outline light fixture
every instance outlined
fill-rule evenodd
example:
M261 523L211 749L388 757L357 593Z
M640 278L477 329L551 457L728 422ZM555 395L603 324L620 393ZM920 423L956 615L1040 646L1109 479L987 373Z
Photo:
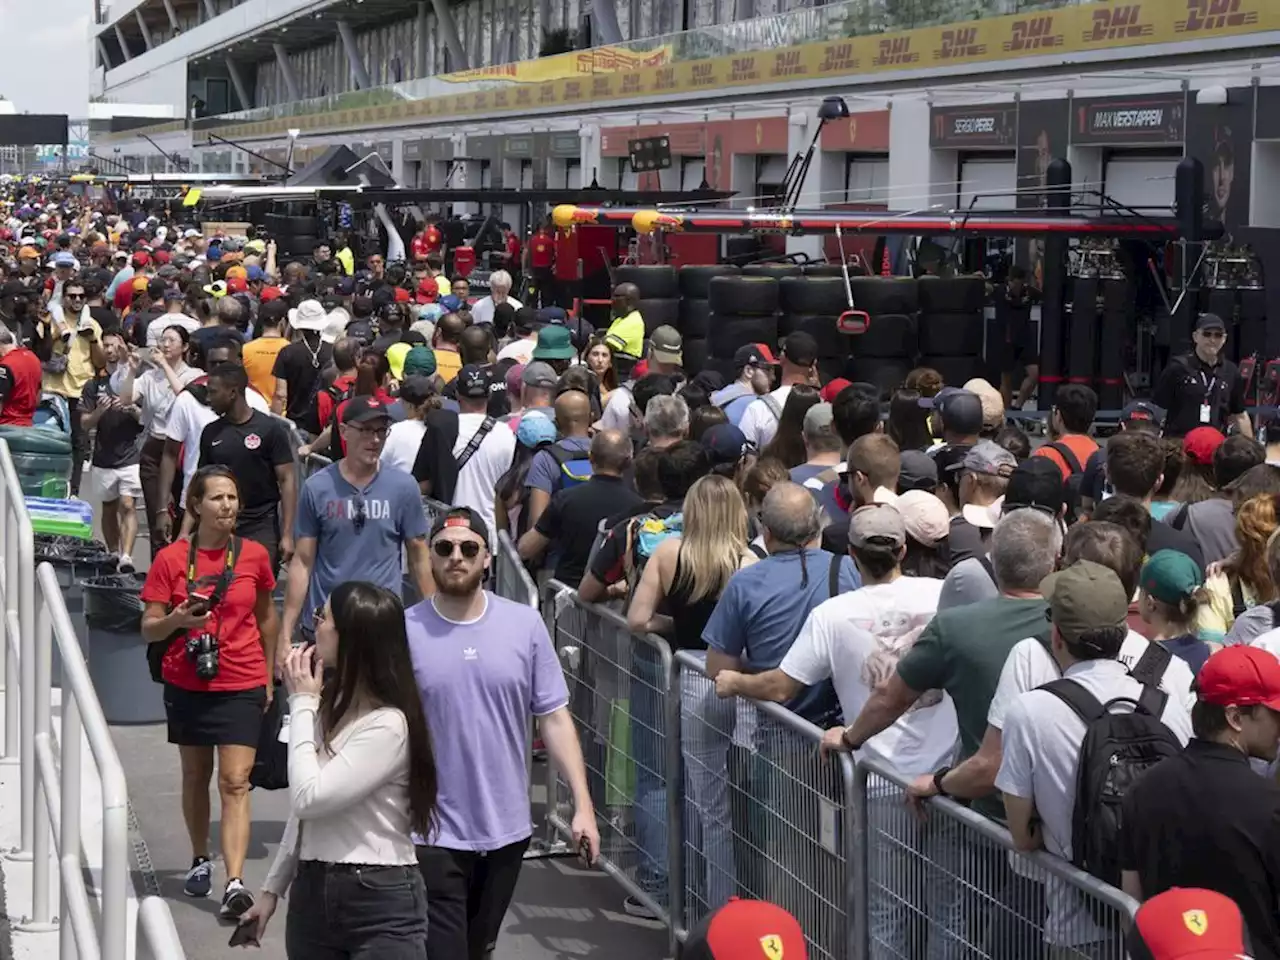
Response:
M300 136L301 130L298 128L290 128L286 131L288 135L291 140L296 140Z
M829 96L824 98L818 112L819 119L826 121L848 118L850 114L847 104L843 98L838 96Z

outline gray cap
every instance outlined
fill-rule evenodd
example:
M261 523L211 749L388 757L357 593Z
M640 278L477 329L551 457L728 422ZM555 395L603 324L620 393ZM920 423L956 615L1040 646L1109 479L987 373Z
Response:
M833 428L833 409L831 403L818 403L810 407L804 416L803 425L803 436L814 437L831 433Z
M521 377L522 383L527 386L550 389L556 387L559 379L555 371L548 363L540 361L533 361L525 367Z
M1017 468L1017 461L1015 456L1007 450L992 441L984 440L972 446L961 461L950 465L949 470L964 470L974 473L1006 478L1010 477Z
M900 548L906 543L906 528L902 515L893 505L877 503L859 508L851 514L848 535L849 546L860 548L874 541L893 548Z

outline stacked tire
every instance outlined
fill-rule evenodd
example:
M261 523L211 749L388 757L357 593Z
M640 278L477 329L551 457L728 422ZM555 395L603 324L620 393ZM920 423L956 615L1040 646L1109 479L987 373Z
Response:
M909 278L851 277L850 286L856 308L870 314L870 324L862 334L852 338L852 356L844 371L844 376L853 381L871 383L877 386L885 399L902 384L913 365L918 349L917 311L919 307L916 281Z
M838 318L847 308L848 302L843 280L834 277L786 276L779 281L779 299L780 313L778 331L779 338L783 339L793 332L804 332L813 336L818 346L818 368L823 380L829 380L842 375L854 348L854 337L840 333L836 326Z
M739 269L732 265L686 265L679 270L678 277L679 306L677 327L683 339L683 356L685 372L691 377L705 369L710 355L709 333L711 328L711 312L709 298L711 281L717 277L735 277L739 275Z
M744 345L763 343L774 349L779 339L779 281L773 276L719 275L710 277L708 285L709 324L707 368L720 372L728 381L733 378L732 360L736 351Z
M981 377L984 371L983 353L985 329L984 307L986 295L984 277L961 277L949 278L923 277L918 282L919 326L918 348L922 365L936 369L947 384L959 386L971 379Z
M638 307L644 320L646 338L652 335L653 331L663 325L677 327L679 320L679 296L676 269L668 265L627 265L614 268L614 284L634 283L641 294Z
M285 258L310 257L324 232L321 220L316 216L267 213L264 217L264 225L268 234L277 242L278 254L283 264Z

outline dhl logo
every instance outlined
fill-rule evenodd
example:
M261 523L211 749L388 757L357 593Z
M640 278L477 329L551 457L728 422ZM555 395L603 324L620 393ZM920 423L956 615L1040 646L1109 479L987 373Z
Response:
M494 108L507 108L509 104L508 92L504 90L494 91L493 100Z
M732 62L729 83L742 83L754 81L758 81L761 77L757 64L756 56L734 58Z
M859 65L859 60L854 54L853 44L849 43L828 44L824 49L823 59L819 67L819 73L841 73L855 71Z
M656 70L654 81L654 91L665 91L674 90L676 86L676 82L675 71L673 67L664 67Z
M475 94L474 105L476 110L480 110L487 109L489 97L487 93L483 92L479 92Z
M772 76L778 78L804 75L806 71L799 51L791 51L775 54Z
M624 94L638 94L642 92L641 75L637 73L629 73L623 75L621 81L621 92Z
M1135 39L1149 35L1154 31L1150 23L1141 23L1141 4L1130 4L1095 10L1092 16L1092 27L1082 35L1085 43L1097 43L1106 41Z
M1011 40L1002 43L1004 52L1021 53L1064 46L1065 39L1062 33L1054 31L1053 15L1047 15L1015 21L1012 26Z
M691 85L695 87L707 87L715 85L714 65L710 64L694 64L692 69L691 78Z
M579 100L582 96L582 85L580 81L574 80L570 80L565 83L564 92L564 97L565 101Z
M556 100L556 92L553 84L547 83L540 88L538 100L540 104L554 104Z
M1258 21L1258 13L1254 11L1241 11L1241 0L1187 0L1187 18L1175 22L1175 33L1194 33L1209 32L1231 28L1236 28L1254 24Z
M904 65L918 62L920 54L910 51L911 37L893 37L879 40L878 53L872 63L876 66Z
M949 60L970 58L984 55L987 49L986 45L978 43L978 28L971 28L943 30L941 46L934 52L936 60Z

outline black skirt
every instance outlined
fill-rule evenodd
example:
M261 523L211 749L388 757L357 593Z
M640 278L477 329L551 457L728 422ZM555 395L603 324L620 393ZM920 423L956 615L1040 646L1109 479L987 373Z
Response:
M212 747L227 745L258 746L266 701L265 687L239 691L192 691L165 683L164 702L168 725L168 741L174 745Z

